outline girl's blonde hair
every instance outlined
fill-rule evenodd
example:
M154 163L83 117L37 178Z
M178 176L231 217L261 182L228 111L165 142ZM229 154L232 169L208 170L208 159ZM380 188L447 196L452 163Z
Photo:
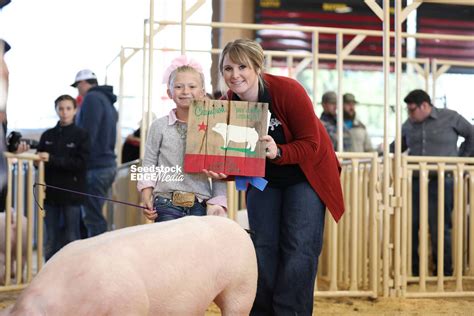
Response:
M177 68L171 72L168 81L168 87L171 91L173 89L175 78L176 80L177 73L181 73L190 72L198 74L200 78L201 83L201 87L204 88L205 84L204 74L193 67L192 67L188 65L184 65Z

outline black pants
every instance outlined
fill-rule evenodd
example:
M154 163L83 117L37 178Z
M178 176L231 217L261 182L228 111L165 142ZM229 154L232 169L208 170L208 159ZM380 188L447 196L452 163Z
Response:
M250 227L255 233L252 237L256 251L258 266L258 282L256 298L251 312L251 316L296 315L311 316L313 309L313 295L319 255L321 251L323 238L325 211L325 206L307 181L283 188L266 187L264 192L249 186L247 194L247 204Z
M453 177L446 175L444 186L445 193L444 208L444 239L444 268L443 266L444 275L452 275L451 235L451 230L452 226L451 215L453 207ZM428 222L432 248L433 261L436 274L438 251L438 178L430 178L428 186ZM412 218L413 222L412 231L413 240L412 249L412 272L414 276L419 276L419 258L418 249L419 243L420 207L420 191L419 178L413 177L412 200Z

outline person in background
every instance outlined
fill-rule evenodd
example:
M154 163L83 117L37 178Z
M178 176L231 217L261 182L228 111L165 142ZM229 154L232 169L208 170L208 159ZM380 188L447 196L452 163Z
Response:
M11 47L10 46L7 41L6 41L0 37L0 126L0 146L0 156L5 151L6 121L6 111L8 91L9 81L9 73L7 65L4 59L5 53L9 51ZM0 0L0 11L4 7L10 3L10 0ZM0 175L3 176L2 171L4 167L1 161L0 163ZM4 177L0 177L0 188L4 186L2 182ZM3 160L3 157L0 157L0 160Z
M133 132L133 133L128 135L122 147L122 151L121 162L125 163L139 159L140 155L140 136L141 138L140 127Z
M116 133L116 126L118 118L118 114L113 104L116 102L117 98L113 93L113 87L105 85L101 86L98 85L97 77L91 70L85 69L78 72L74 82L71 86L76 87L79 93L83 98L81 109L76 122L78 126L84 129L88 132L90 141L90 154L87 160L87 173L86 177L87 189L87 193L102 196L107 196L116 175L116 157L115 153ZM107 231L107 223L102 213L102 208L105 200L92 197L87 197L83 204L84 216L83 220L88 232L88 237L95 236Z
M9 71L7 65L5 61L4 56L11 48L9 44L4 40L0 38L0 123L4 124L6 121L6 109L8 96L9 76Z
M271 117L268 134L260 139L266 147L266 163L265 178L269 182L263 192L250 185L247 190L247 205L250 229L255 232L252 237L256 251L258 264L258 281L257 292L251 315L311 315L313 308L313 296L319 256L322 248L325 214L326 206L337 222L344 212L343 198L339 175L340 167L330 139L324 127L315 114L312 103L305 90L298 82L290 78L271 75L263 71L264 63L264 55L262 47L256 41L245 39L238 39L227 44L221 54L219 62L220 75L229 89L224 95L225 99L268 103ZM227 175L209 170L202 170L209 176L215 179L225 179Z
M10 48L9 44L1 38L0 40L0 211L3 212L5 208L6 203L7 187L7 165L5 157L4 158L3 153L7 151L6 142L6 130L7 132L6 112L8 91L9 79L9 73L7 65L4 59L4 55Z
M433 106L430 96L423 90L418 89L410 92L405 98L409 118L402 124L402 152L407 151L410 156L442 156L455 157L459 156L468 157L474 153L474 132L471 124L463 117L455 111L448 109L439 109ZM445 192L444 211L444 264L443 271L445 275L452 275L451 232L452 225L451 216L453 205L453 180L452 173L448 172L445 176L444 187ZM437 173L430 173L428 188L428 219L435 270L437 270L438 244L438 184ZM418 252L419 238L418 233L420 222L420 199L419 173L414 173L412 191L412 234L413 241L412 250L412 275L419 276L419 256ZM461 146L461 150L458 150L457 143L459 136L464 137L465 141ZM394 141L390 146L391 152L394 152Z
M45 164L45 184L71 190L82 192L86 191L86 162L89 152L89 136L85 130L75 125L74 118L77 108L75 99L68 95L61 95L55 101L55 110L59 117L59 121L55 127L46 131L41 135L38 147L38 155ZM80 232L81 204L84 199L83 195L62 191L47 186L46 190L45 207L46 213L45 218L46 236L44 249L45 261L49 260L54 254L67 244L80 238ZM65 228L60 227L62 222Z
M127 136L125 141L122 147L122 158L120 162L125 163L136 160L140 158L140 145L141 131L140 127L132 133ZM156 115L152 112L151 123L156 119ZM140 120L139 126L141 126L141 122Z
M10 50L10 45L4 40L0 38L0 212L4 212L6 207L7 189L7 163L3 153L8 151L7 148L6 138L7 126L7 105L9 81L9 71L6 63L4 59L4 54ZM29 146L23 141L21 141L14 153L18 154L29 150Z
M344 123L345 129L347 129L350 136L351 142L351 146L349 151L354 152L368 152L373 151L373 149L370 138L367 132L365 125L359 120L356 117L355 105L359 102L355 98L353 94L349 93L343 94L343 111Z
M174 59L172 63L165 72L163 82L168 85L167 94L175 102L176 106L168 115L154 121L151 126L148 134L142 167L175 168L182 168L184 160L185 147L189 109L192 101L205 98L204 83L204 78L201 65L185 56L181 56ZM141 194L143 204L148 208L143 212L147 219L159 222L171 220L188 215L202 216L206 215L213 215L226 216L227 201L226 196L227 183L220 181L211 181L203 174L189 174L176 171L168 174L177 178L182 177L180 181L162 181L163 177L159 178L155 181L146 180L138 181L137 187Z
M321 102L323 108L323 112L321 114L320 119L327 131L333 144L334 150L338 151L337 150L337 115L336 111L337 107L337 97L336 93L332 91L329 91L323 94ZM343 125L343 151L350 151L351 147L351 139L349 131L345 125Z

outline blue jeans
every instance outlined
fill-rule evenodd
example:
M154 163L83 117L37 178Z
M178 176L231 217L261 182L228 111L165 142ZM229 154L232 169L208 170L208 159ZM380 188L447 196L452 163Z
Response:
M44 220L46 232L46 237L44 243L44 255L47 262L55 253L70 242L80 239L80 227L81 209L80 205L73 205L55 206L46 204L45 207L45 216Z
M307 181L283 188L267 187L263 192L253 187L249 187L247 194L247 204L250 229L254 231L252 237L256 251L258 266L258 281L256 298L250 315L311 315L313 308L313 295L319 256L322 248L325 212L325 206Z
M452 222L451 219L451 214L453 207L453 180L452 176L447 174L445 178L444 188L445 192L444 211L444 265L443 269L444 275L452 275L451 235ZM437 270L438 244L438 178L430 178L428 186L428 222L432 248L433 261L436 273ZM414 176L412 191L412 241L412 273L415 277L419 275L419 256L418 252L419 240L418 234L420 225L420 201L420 193L419 178Z
M88 237L92 237L103 233L107 231L107 223L102 213L102 208L105 201L102 199L91 197L86 197L83 207L84 212L83 216L84 216L83 220L88 232ZM86 179L87 185L87 193L103 197L107 197L109 191L115 178L116 172L115 166L113 167L95 169L91 169L87 171Z
M192 207L185 207L177 206L173 205L171 200L163 197L157 196L154 200L154 208L157 212L158 216L155 220L155 222L162 222L177 219L186 216L190 215L197 216L202 216L206 215L206 208L201 204L196 201Z

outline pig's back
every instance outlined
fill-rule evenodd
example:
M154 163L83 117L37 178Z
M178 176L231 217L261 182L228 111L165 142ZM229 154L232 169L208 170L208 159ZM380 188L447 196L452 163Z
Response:
M69 302L77 305L78 301L88 302L76 310L77 315L100 311L107 315L113 308L124 311L125 307L135 310L147 308L150 314L188 314L205 310L215 297L234 284L256 280L257 274L255 251L248 235L237 223L225 218L215 216L189 217L167 222L136 226L103 234L96 237L71 243L53 257L35 279L32 286L44 289L50 287L54 294L46 298L50 303L56 302L66 309Z

